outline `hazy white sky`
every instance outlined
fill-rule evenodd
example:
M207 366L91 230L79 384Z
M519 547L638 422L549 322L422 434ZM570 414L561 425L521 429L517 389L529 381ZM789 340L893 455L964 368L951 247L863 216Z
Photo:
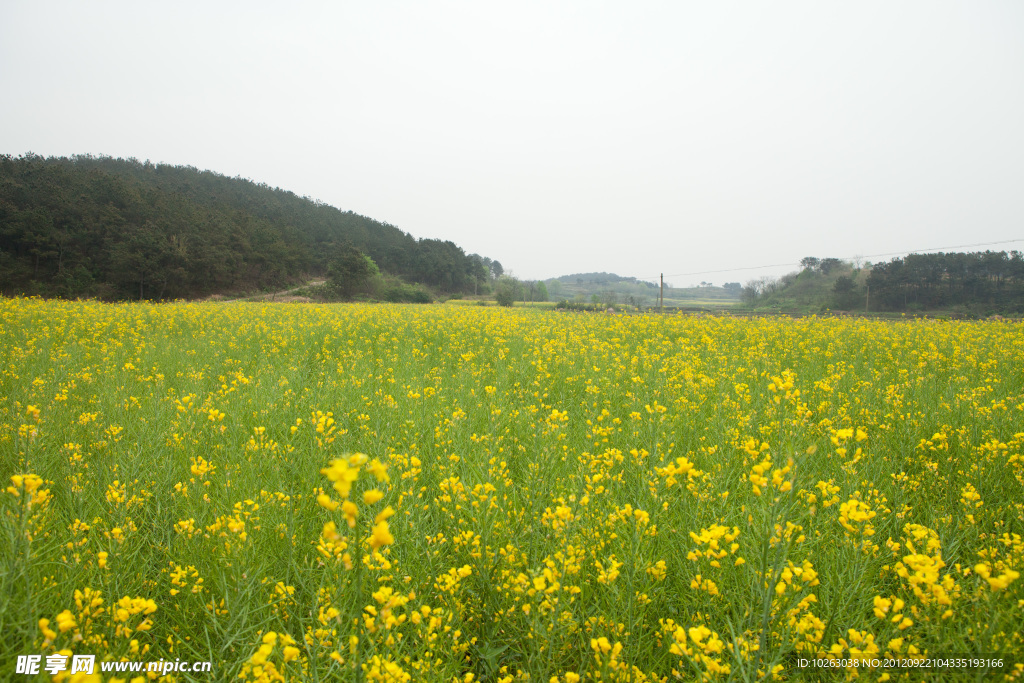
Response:
M468 251L497 259L520 277L543 278L591 270L650 278L663 271L674 284L739 281L792 268L686 275L700 271L797 262L802 256L854 256L1024 238L1024 2L710 2L264 2L64 2L1 0L0 10L0 153L58 155L92 153L195 166L276 186L396 225L418 237L450 239ZM1023 240L991 249L1024 249Z

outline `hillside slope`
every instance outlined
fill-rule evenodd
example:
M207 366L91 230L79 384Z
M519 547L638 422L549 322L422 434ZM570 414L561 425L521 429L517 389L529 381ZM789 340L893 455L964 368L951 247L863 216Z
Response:
M44 158L34 155L16 157L0 155L0 293L115 299L158 299L203 297L211 293L269 287L293 282L306 275L325 275L334 253L348 243L373 258L382 272L448 292L470 291L501 268L496 262L466 252L450 241L417 239L396 227L277 188L194 168L101 157Z

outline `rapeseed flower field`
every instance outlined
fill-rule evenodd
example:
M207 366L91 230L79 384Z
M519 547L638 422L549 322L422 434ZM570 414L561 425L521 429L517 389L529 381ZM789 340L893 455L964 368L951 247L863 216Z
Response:
M11 680L17 655L95 654L98 660L212 660L212 675L171 674L160 680L540 682L614 681L1018 678L1024 666L1024 323L591 315L473 307L270 304L108 304L0 299L0 665ZM926 671L865 665L870 659L951 656L1002 659L990 669ZM60 671L52 680L128 680ZM840 664L826 671L799 663L823 658Z

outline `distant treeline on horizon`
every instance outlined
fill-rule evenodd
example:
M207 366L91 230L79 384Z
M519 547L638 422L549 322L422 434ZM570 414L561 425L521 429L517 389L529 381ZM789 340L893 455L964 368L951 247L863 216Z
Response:
M876 264L871 268L867 280L871 299L882 310L931 310L962 306L986 306L996 311L1013 312L1024 312L1024 256L1019 251L1005 252L986 251L971 253L945 253L913 254L884 263Z
M770 308L802 307L805 311L818 307L836 310L901 312L956 311L971 315L989 315L999 313L1024 313L1024 254L1018 251L913 254L863 268L835 258L820 259L809 257L801 261L802 270L777 278L762 278L748 282L743 291L743 299L753 307Z
M471 293L504 272L499 262L466 252L451 241L415 238L397 227L276 188L193 168L94 156L44 157L30 154L23 156L0 155L0 294L98 298L107 300L197 298L214 293L249 291L295 283L307 275L325 275L337 252L351 245L371 257L383 273L426 285L443 293Z

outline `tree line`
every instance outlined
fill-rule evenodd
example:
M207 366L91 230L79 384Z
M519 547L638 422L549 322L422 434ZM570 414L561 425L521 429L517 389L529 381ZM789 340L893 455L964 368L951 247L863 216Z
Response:
M981 312L1016 313L1024 312L1024 254L1018 251L1006 252L985 251L974 253L948 253L914 254L872 267L866 282L866 296L870 296L871 307L888 311L931 310L959 307L977 309Z
M1024 256L1019 252L987 252L911 254L885 263L857 265L839 259L807 257L801 261L802 270L777 278L767 277L749 281L743 291L743 299L754 308L774 308L810 311L818 309L887 312L950 311L973 315L987 315L999 313L1024 314Z
M190 167L93 156L45 157L30 154L21 156L0 155L0 293L109 299L153 299L194 298L220 292L260 289L288 284L307 276L326 275L334 262L354 249L371 258L381 272L446 293L476 293L504 273L500 262L466 252L450 240L418 239L392 225L277 188Z

